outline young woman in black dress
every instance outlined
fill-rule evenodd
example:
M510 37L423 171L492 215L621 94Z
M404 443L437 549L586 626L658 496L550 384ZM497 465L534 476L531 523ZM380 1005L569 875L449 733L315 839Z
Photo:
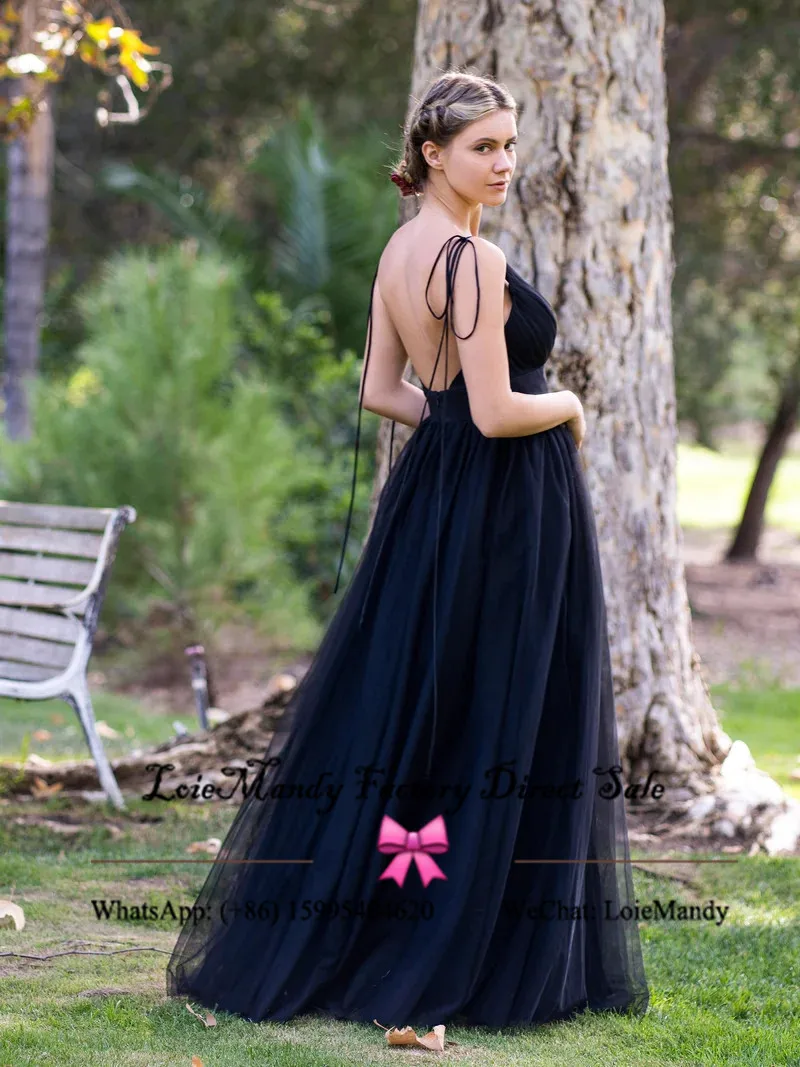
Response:
M196 902L205 921L185 924L168 965L167 992L253 1020L286 1020L303 1012L385 1025L532 1025L574 1016L585 1009L644 1014L649 996L642 960L622 795L600 795L620 757L596 528L579 452L585 430L582 406L572 391L549 391L544 370L557 336L557 317L547 300L478 233L482 208L503 206L516 165L516 104L506 88L492 79L455 70L433 80L406 125L404 159L392 177L404 193L423 197L417 217L398 229L383 252L372 285L358 416L362 407L415 428L384 483L370 536L310 668L293 696L285 730L269 745L258 790L244 800ZM424 384L422 389L402 379L408 359Z

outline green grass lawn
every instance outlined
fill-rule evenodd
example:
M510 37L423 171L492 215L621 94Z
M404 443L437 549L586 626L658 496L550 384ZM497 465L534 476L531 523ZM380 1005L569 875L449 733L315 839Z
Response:
M87 826L68 838L46 826L14 821L34 813L46 815L69 810L68 802L56 796L47 802L4 802L0 807L0 898L12 898L23 906L28 924L21 932L0 928L0 950L38 955L74 947L102 951L134 945L158 950L111 956L64 956L45 962L0 958L0 1067L57 1064L61 1067L172 1067L198 1057L205 1067L238 1067L245 1064L316 1067L390 1063L418 1054L386 1047L380 1028L301 1017L286 1024L251 1024L220 1011L217 1026L207 1029L187 1011L183 1001L166 999L163 971L178 928L173 922L128 924L96 919L90 900L117 897L129 903L191 905L207 871L206 865L162 866L155 860L183 855L190 842L224 836L233 814L230 807L158 804L132 800L128 814L112 816L124 831L115 835L105 822L109 812L87 806ZM800 901L797 860L740 857L735 864L677 864L662 871L693 879L695 888L634 869L636 894L641 903L655 899L703 903L711 899L730 908L724 923L651 921L640 924L652 1001L646 1017L638 1019L585 1015L573 1021L531 1029L490 1030L447 1027L447 1037L460 1043L446 1049L446 1057L477 1065L663 1067L800 1065ZM712 692L727 732L748 742L758 763L786 785L796 754L800 691L750 691L718 686ZM122 729L121 746L169 736L171 720L98 693L97 716ZM48 720L43 706L11 703L0 715L15 707L17 739ZM91 859L147 857L155 862L124 866L91 864ZM383 1026L408 1024L424 1030L441 1020L379 1019ZM125 721L134 725L134 737L124 737ZM162 820L153 824L137 821L142 814Z
M704 528L735 527L740 519L758 459L752 451L743 447L727 446L721 454L696 445L680 444L678 448L677 478L678 484L678 517L682 526ZM794 530L800 535L800 456L791 454L782 459L770 492L766 512L766 521L768 525Z
M166 998L163 971L178 928L171 922L128 923L97 919L90 901L118 897L129 903L191 905L207 867L159 865L156 859L182 855L190 842L224 834L233 812L214 803L203 807L133 801L118 837L103 826L103 811L88 808L90 823L75 837L65 838L46 827L23 826L14 821L34 810L31 804L4 804L0 832L0 897L10 896L24 908L27 922L23 931L0 930L0 950L42 955L72 947L102 951L136 945L158 950L111 956L64 956L45 962L0 958L0 1064L24 1067L53 1063L63 1067L189 1067L193 1054L207 1067L241 1067L246 1064L319 1067L406 1062L409 1052L387 1048L379 1027L300 1017L286 1024L253 1024L219 1011L215 1028L207 1028L187 1011L183 1000ZM569 1067L610 1064L620 1067L688 1067L736 1064L754 1067L800 1064L800 909L795 861L753 857L730 864L675 865L664 870L695 880L696 888L634 870L637 899L705 903L709 898L730 908L724 923L651 921L640 924L651 996L649 1012L639 1020L588 1014L570 1022L531 1029L494 1030L448 1027L446 1037L459 1042L446 1055L470 1064ZM91 859L147 857L155 862L124 866L92 864ZM440 1019L380 1019L382 1025L434 1026ZM67 809L65 802L55 797L34 809L48 815ZM164 819L155 825L135 821L142 813Z
M748 745L758 766L772 776L788 794L800 800L800 780L790 778L791 772L800 767L800 690L796 689L766 688L756 691L725 685L711 687L712 698L723 728L732 738L744 740ZM797 874L800 880L800 866Z
M20 759L25 746L38 756L54 761L87 757L88 749L77 715L64 701L54 699L35 702L0 699L0 760ZM144 703L116 694L93 690L92 700L96 721L104 722L118 733L118 737L103 738L103 744L110 759L119 758L137 748L145 749L168 740L176 734L172 723L179 720L190 732L199 728L196 717L190 713L177 715L153 710ZM37 731L46 731L51 737L34 737ZM187 685L187 704L191 699L191 693Z

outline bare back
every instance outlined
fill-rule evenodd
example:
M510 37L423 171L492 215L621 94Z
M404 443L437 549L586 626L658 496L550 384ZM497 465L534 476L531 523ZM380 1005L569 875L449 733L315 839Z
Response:
M431 277L431 271L444 243L457 232L446 226L421 226L416 218L399 228L391 237L382 254L378 270L378 281L381 297L414 370L427 389L442 390L451 384L461 369L452 323L448 323L447 354L447 375L445 379L445 347L442 341L443 323L442 317L446 295L446 256L442 254ZM508 321L513 306L507 279L504 301L504 321ZM441 343L441 353L437 364L435 359ZM436 374L431 381L435 364Z

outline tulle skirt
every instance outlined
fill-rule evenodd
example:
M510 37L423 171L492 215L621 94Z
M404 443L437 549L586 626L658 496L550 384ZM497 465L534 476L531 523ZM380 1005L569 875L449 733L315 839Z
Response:
M649 999L636 921L623 796L614 786L619 757L604 598L594 519L578 451L566 425L523 437L486 439L472 424L465 390L429 393L430 411L401 452L382 490L371 535L317 651L267 752L254 764L250 787L196 902L196 914L181 930L167 970L167 992L259 1022L311 1013L372 1024L426 1026L449 1022L493 1026L535 1024L570 1017L585 1009L644 1014ZM544 373L540 369L513 381L518 391L546 392Z

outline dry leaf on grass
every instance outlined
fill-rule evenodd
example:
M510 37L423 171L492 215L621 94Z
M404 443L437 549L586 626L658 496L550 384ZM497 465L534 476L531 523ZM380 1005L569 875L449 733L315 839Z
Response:
M63 783L57 782L52 785L48 785L44 780L37 776L34 776L34 783L31 787L31 792L35 797L40 798L46 797L54 794L60 791L63 787Z
M434 1051L444 1051L445 1044L454 1045L459 1043L452 1041L445 1041L445 1025L435 1025L427 1034L419 1037L411 1026L407 1026L400 1028L395 1027L385 1028L375 1018L374 1023L385 1031L386 1040L388 1045L422 1047Z
M206 1013L204 1017L199 1014L187 1003L186 1007L188 1011L203 1022L206 1027L216 1026L217 1024L215 1017L209 1012Z
M99 736L106 739L113 739L120 736L118 731L111 727L103 720L96 721L96 729Z
M18 905L8 900L0 900L0 927L9 926L13 923L16 930L22 930L25 925L25 917L22 908Z
M193 1055L192 1060L191 1067L204 1067L203 1063L198 1057Z
M217 855L221 847L221 839L212 837L205 841L192 843L185 849L189 853L203 852L215 856Z

